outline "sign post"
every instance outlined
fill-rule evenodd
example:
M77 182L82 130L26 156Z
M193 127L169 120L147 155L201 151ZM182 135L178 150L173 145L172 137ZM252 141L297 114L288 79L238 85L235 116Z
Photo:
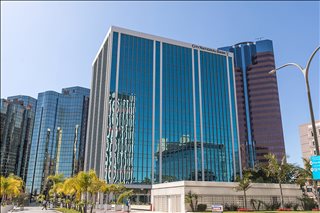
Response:
M312 176L313 180L317 180L316 181L320 180L320 155L318 156L311 156L310 158L310 162L311 166Z
M223 205L212 205L212 212L216 212L223 213Z
M320 207L320 197L318 189L318 181L320 181L320 155L316 155L318 156L311 156L310 158L311 170L312 174L312 178L315 182L315 193L318 203L318 210Z

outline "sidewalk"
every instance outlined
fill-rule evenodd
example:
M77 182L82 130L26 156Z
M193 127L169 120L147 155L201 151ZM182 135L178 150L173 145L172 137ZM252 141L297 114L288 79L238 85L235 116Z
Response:
M28 206L23 208L25 209L22 211L15 211L13 212L22 213L57 213L59 212L48 208L48 210L42 210L42 207L38 207ZM146 211L137 209L137 210L134 209L129 212L142 213L161 213L159 212ZM124 213L121 211L117 211L111 210L113 211L107 211L97 210L96 213ZM8 212L11 213L11 212L12 211Z
M42 207L27 206L26 208L25 206L23 211L15 211L13 212L22 213L57 213L57 211L48 208L48 210L42 210ZM11 213L11 211L9 212Z

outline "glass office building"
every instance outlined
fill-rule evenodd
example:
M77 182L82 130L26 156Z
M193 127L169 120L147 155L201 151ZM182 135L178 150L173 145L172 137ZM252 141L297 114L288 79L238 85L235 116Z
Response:
M273 45L271 40L263 40L255 42L243 42L227 47L220 49L234 53L235 75L236 82L237 104L239 129L240 145L241 151L242 167L252 167L257 163L262 163L266 162L264 155L271 153L275 154L280 162L285 153L285 150L282 125L278 91L276 75L270 75L268 72L275 68Z
M85 170L93 169L108 182L123 182L127 184L143 184L160 183L165 181L188 180L211 181L232 181L241 171L239 154L235 91L232 53L146 34L116 27L111 27L93 63L92 77L85 162ZM124 167L119 155L127 156L128 164ZM129 107L123 107L124 101Z
M43 191L46 178L50 175L61 173L66 177L69 177L81 170L83 170L84 152L86 137L87 118L90 90L82 87L71 87L62 89L62 93L58 93L53 91L48 91L39 93L32 139L32 143L30 155L28 172L26 186L28 191L34 194L38 194Z
M28 96L19 95L17 96L13 96L6 99L1 99L1 144L0 155L1 175L6 176L12 173L20 177L26 182L26 179L31 141L32 134L37 100L33 98Z

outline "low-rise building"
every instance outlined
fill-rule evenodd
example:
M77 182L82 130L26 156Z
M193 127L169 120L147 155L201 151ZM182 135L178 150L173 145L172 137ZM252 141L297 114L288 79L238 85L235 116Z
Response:
M234 205L240 208L244 206L244 195L243 191L237 191L238 182L211 182L189 181L180 181L178 182L156 184L152 186L151 196L152 210L159 212L184 212L191 211L190 205L185 202L185 195L190 192L198 195L198 204L207 204L207 210L210 210L212 205L220 205L227 206ZM251 187L246 192L247 208L255 209L251 202L255 200L256 202L261 201L267 204L271 204L280 203L280 191L279 184L265 183L252 183ZM282 184L283 199L285 203L299 203L298 198L302 196L302 192L298 185L292 184ZM265 207L261 205L260 210L261 210Z

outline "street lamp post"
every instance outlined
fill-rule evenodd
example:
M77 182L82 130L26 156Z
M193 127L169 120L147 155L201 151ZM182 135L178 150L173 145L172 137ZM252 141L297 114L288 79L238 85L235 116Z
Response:
M311 97L309 83L309 78L308 80L309 72L309 68L312 60L317 51L319 51L320 47L319 45L313 52L310 57L305 68L302 68L299 64L293 63L288 63L281 66L269 72L269 74L273 74L278 70L288 66L294 66L296 67L302 72L305 79L309 107L311 120L313 132L314 141L315 143L316 155L319 155L319 146L318 141L316 128L314 115Z
M313 109L310 91L309 82L309 78L308 80L309 74L309 68L312 60L317 51L319 51L320 47L319 45L313 52L310 57L307 63L305 68L302 68L299 64L293 63L288 63L281 66L269 72L269 74L273 74L278 70L288 66L294 66L296 67L302 72L305 79L309 107L311 120L313 132L314 141L315 143L316 155L319 155L319 146L318 142L317 133L315 122ZM320 205L319 196L317 189L317 182L319 181L315 181L316 189L315 187L316 192L316 196L318 203L318 209Z

